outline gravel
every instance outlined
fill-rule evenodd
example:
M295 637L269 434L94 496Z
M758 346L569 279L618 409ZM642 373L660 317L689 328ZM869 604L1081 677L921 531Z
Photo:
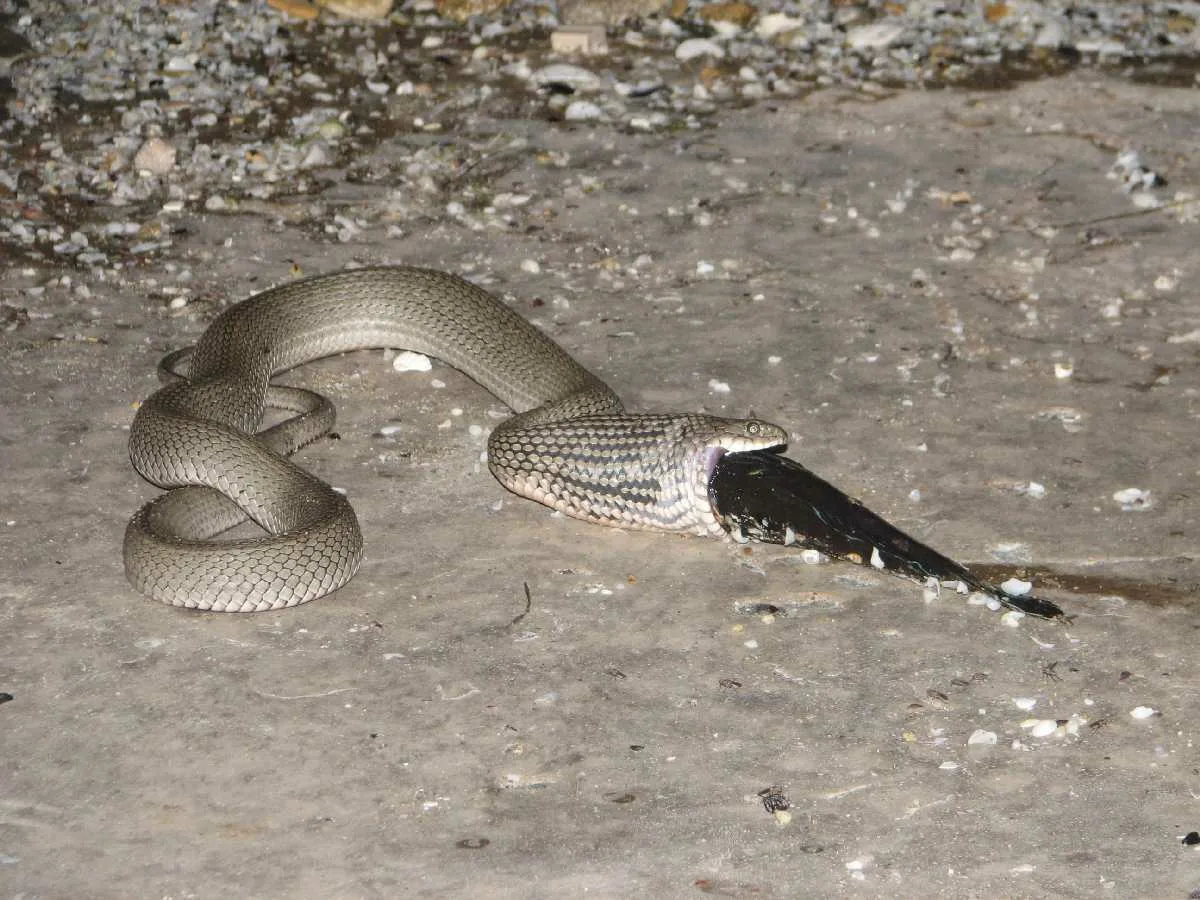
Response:
M567 57L551 53L551 33L563 23L546 5L518 1L486 15L470 15L473 7L420 0L397 6L384 18L365 21L324 13L310 21L258 2L127 3L112 6L46 1L33 8L8 0L0 4L0 161L0 244L36 260L53 254L90 267L112 267L171 246L171 216L186 209L224 212L275 198L315 193L329 182L331 169L394 189L376 211L397 227L444 214L487 228L487 201L467 195L446 200L444 186L458 176L459 156L438 135L482 135L517 153L524 144L502 138L510 121L588 122L641 132L703 129L723 106L768 103L835 86L874 96L906 87L998 86L1076 66L1096 66L1176 85L1195 83L1200 3L988 3L856 3L674 4L654 15L647 4L609 3L596 8L608 24L607 54ZM412 153L404 172L371 167L371 149L387 138L408 140ZM1154 177L1139 161L1123 161L1127 182ZM361 225L343 217L328 227L348 240Z

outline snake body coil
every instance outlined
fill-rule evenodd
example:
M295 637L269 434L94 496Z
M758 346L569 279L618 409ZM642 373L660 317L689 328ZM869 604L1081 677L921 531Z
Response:
M765 449L786 443L786 432L770 423L688 414L629 414L612 390L534 326L481 288L448 273L411 267L377 267L308 278L264 291L224 311L208 328L188 359L186 374L153 394L140 408L131 427L130 455L136 469L149 481L170 491L138 510L125 531L124 560L128 578L142 593L174 605L222 611L251 611L289 607L334 591L353 576L362 558L362 537L353 509L342 495L286 457L333 426L333 409L326 399L308 391L271 385L272 376L308 361L360 348L404 348L435 356L467 374L515 411L488 438L490 471L509 490L581 519L619 527L723 534L708 496L708 478L721 453ZM249 517L269 533L249 540L212 540ZM293 411L295 417L262 432L258 429L268 406ZM163 366L172 369L181 357L172 353Z

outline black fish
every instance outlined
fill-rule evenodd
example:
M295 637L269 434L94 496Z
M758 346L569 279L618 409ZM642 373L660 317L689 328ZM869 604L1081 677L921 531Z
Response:
M814 549L830 557L872 566L922 583L956 581L973 591L993 597L1005 607L1042 618L1068 620L1063 611L1054 603L1031 596L1015 596L973 575L969 569L910 537L791 458L769 451L724 454L715 466L709 482L709 494L719 518L730 532L766 543L787 544Z

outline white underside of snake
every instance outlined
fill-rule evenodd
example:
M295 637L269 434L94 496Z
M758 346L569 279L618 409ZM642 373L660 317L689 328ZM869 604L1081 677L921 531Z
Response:
M353 509L343 495L290 460L288 455L333 427L333 408L326 399L309 391L270 384L275 375L311 360L356 349L401 348L432 355L465 373L515 411L488 438L490 471L509 490L581 519L616 527L724 535L708 496L708 480L722 453L766 449L787 443L786 431L770 423L693 414L628 414L613 391L534 326L485 290L447 272L409 267L382 267L352 270L291 282L255 295L218 315L189 355L170 354L162 367L181 376L154 393L140 408L131 427L130 454L135 468L149 481L169 491L137 511L125 531L124 560L128 580L143 593L169 604L218 611L255 611L288 607L325 595L350 581L362 559L362 537ZM249 517L268 534L243 541L215 539ZM280 425L259 431L267 407L296 413Z

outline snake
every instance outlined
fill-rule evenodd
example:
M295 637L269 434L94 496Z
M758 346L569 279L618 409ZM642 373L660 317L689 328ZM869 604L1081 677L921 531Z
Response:
M316 275L273 286L225 309L210 324L193 347L168 354L159 365L164 384L140 405L130 426L129 455L140 476L165 491L141 507L126 525L123 550L124 571L134 588L151 598L174 606L221 612L250 612L288 608L332 593L353 578L363 558L363 535L348 497L292 460L292 453L331 431L336 414L331 401L314 391L274 383L275 376L319 358L365 349L404 349L432 356L466 374L514 412L487 436L487 467L505 489L577 519L624 529L690 533L718 537L727 534L709 495L708 482L722 455L784 447L789 437L783 427L755 418L729 418L697 413L630 413L614 391L541 330L493 294L456 274L414 266L372 266ZM249 519L262 529L254 537L230 537L224 533ZM268 408L293 414L274 426L262 427Z

